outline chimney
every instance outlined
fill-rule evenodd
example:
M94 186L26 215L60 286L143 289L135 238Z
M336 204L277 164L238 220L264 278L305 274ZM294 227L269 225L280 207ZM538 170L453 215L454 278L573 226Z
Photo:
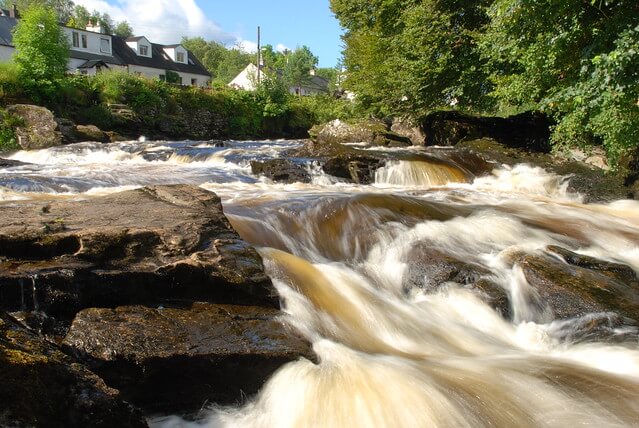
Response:
M9 16L12 18L19 18L19 15L16 4L12 4L9 10Z
M87 25L86 27L86 31L88 31L102 34L102 28L98 21L96 21L90 20Z

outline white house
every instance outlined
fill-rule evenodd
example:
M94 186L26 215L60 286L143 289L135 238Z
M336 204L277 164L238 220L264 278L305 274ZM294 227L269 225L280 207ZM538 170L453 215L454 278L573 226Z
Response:
M209 86L211 75L192 53L180 45L162 45L152 43L144 37L134 37L127 39L114 35L105 34L99 26L89 24L85 30L66 27L62 27L64 33L68 38L70 49L70 56L68 64L68 72L73 73L92 75L104 70L125 70L131 73L151 78L166 79L167 71L176 73L181 84L203 87ZM12 41L12 32L18 21L17 13L14 7L12 10L0 10L0 61L10 61L15 51Z
M300 86L293 86L289 87L289 92L293 94L306 96L324 93L328 93L328 87L329 83L327 79L315 75L314 70L311 70L309 79ZM251 63L234 78L228 85L229 87L251 91L256 90L257 74L257 66ZM261 74L261 78L269 78L263 71ZM277 71L278 76L281 72Z

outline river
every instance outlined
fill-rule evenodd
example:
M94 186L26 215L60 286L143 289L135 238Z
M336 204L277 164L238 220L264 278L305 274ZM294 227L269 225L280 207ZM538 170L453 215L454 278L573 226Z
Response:
M610 323L603 334L588 334L594 322L615 316L609 313L586 313L560 320L528 281L514 258L517 254L540 254L553 245L603 260L626 264L639 273L639 202L619 201L608 204L583 204L581 196L567 192L567 179L526 165L499 168L485 176L469 180L462 167L414 160L393 161L377 171L373 185L354 185L326 175L309 159L296 159L311 173L312 183L277 184L252 175L249 161L278 158L283 151L300 146L298 141L226 142L223 147L201 142L138 142L105 145L86 143L31 152L17 152L10 157L29 164L0 169L0 201L42 198L88 198L151 184L191 183L217 193L233 226L243 238L257 247L282 299L287 320L311 341L319 362L302 360L286 365L272 377L255 398L239 406L209 409L194 423L170 416L152 420L153 427L496 427L639 426L639 345L637 329L628 323ZM464 282L461 277L438 279L439 271L429 268L430 261L454 260L473 267L474 280ZM491 304L476 286L480 278L508 296L507 307ZM419 155L425 148L410 148L407 152Z

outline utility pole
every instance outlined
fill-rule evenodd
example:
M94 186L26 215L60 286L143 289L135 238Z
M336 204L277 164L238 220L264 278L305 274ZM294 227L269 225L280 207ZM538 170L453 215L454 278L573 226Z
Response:
M261 76L261 30L259 25L257 28L257 82L258 86L260 84Z

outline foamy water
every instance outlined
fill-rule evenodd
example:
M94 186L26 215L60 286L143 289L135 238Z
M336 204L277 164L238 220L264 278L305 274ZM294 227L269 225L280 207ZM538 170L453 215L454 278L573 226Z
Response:
M276 157L299 142L230 142L222 148L199 142L137 142L114 145L83 145L16 154L12 158L32 164L0 170L0 199L12 203L36 197L90 197L143 185L169 183L193 183L220 194L228 217L243 238L257 246L284 303L285 319L311 341L319 363L302 360L288 364L275 374L256 396L237 406L209 409L194 423L175 416L152 419L153 427L565 427L614 427L639 426L639 342L633 325L612 326L609 333L627 338L622 341L575 340L594 321L612 314L588 314L572 319L559 319L526 278L512 254L543 254L548 244L613 262L625 263L639 273L639 203L631 201L586 206L579 195L568 193L567 179L527 166L497 168L492 174L474 179L450 162L395 160L378 171L374 185L364 186L345 183L324 174L311 160L294 159L311 173L312 183L277 184L250 174L250 161ZM510 316L499 313L475 290L450 279L436 284L418 268L431 262L431 254L438 254L476 266L481 276L508 295Z

